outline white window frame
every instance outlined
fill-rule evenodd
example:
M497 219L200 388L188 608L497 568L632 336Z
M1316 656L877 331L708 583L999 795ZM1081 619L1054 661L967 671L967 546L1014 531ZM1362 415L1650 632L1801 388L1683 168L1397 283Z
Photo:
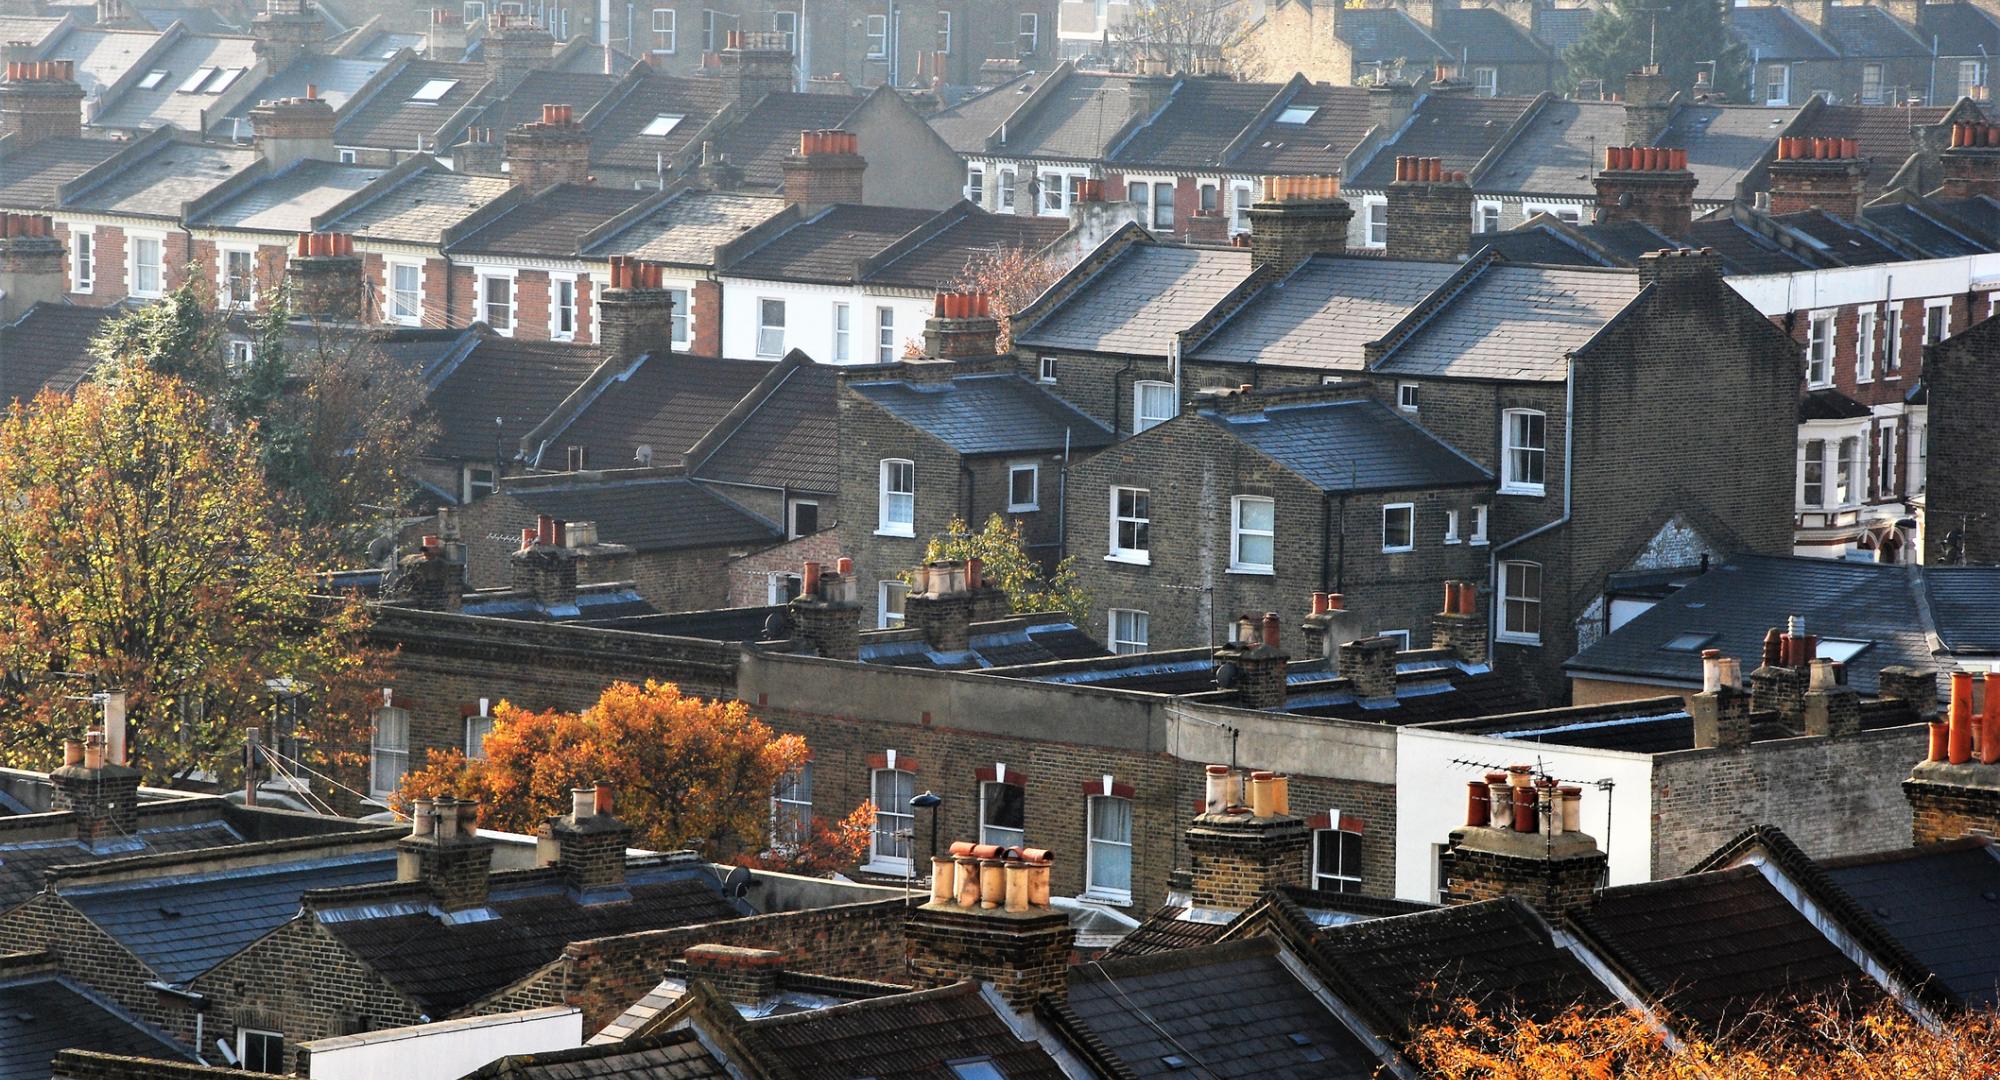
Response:
M1133 654L1147 652L1150 646L1150 612L1138 609L1112 608L1107 614L1107 638L1114 654Z
M355 148L337 148L337 157L338 163L347 164L357 163L359 150Z
M1026 845L1025 785L1001 780L982 780L979 784L979 843L996 844L1003 848ZM1012 787L1021 793L1022 823L1018 829L994 824L989 821L989 811L993 806L994 788Z
M786 510L788 539L798 539L812 534L801 530L798 521L800 507L811 506L814 511L814 526L813 533L820 531L818 512L820 504L817 500L805 499L792 499Z
M464 745L464 754L470 760L484 760L486 756L483 742L491 735L493 720L489 699L481 699L478 704L478 712L465 716Z
M1362 217L1363 221L1362 247L1372 249L1386 249L1387 226L1386 217L1387 206L1386 198L1381 196L1364 196L1362 200Z
M1887 302L1887 310L1885 314L1885 331L1881 370L1881 378L1886 381L1899 379L1902 359L1901 346L1903 331L1903 316L1905 305L1903 301L1892 300Z
M1038 381L1045 384L1054 384L1058 381L1057 372L1057 361L1055 357L1046 355L1038 357Z
M1951 300L1946 298L1925 300L1922 343L1927 346L1946 339L1950 336L1950 312ZM1933 313L1943 313L1935 318L1937 334L1933 337Z
M774 850L789 852L810 838L812 817L812 785L811 760L801 762L800 767L780 777L771 797L771 839ZM796 823L797 837L787 839L779 824L788 820Z
M1884 94L1886 83L1885 64L1878 62L1867 62L1862 65L1860 87L1860 102L1865 105L1879 105L1884 103Z
M1059 217L1067 216L1071 208L1075 191L1081 182L1089 178L1088 170L1044 168L1038 171L1040 190L1037 202L1037 212L1040 216Z
M1109 528L1107 560L1142 565L1150 565L1150 489L1141 487L1113 485L1109 490ZM1121 526L1129 523L1134 526L1134 540L1143 541L1143 546L1125 547L1120 542ZM1134 492L1133 513L1128 516L1120 514L1121 493ZM1140 514L1140 499L1144 500L1144 515Z
M519 323L518 312L517 277L514 271L481 269L476 273L477 292L475 300L477 307L476 314L478 321L484 322L493 332L502 337L514 337ZM503 328L494 326L491 317L494 307L489 291L492 282L504 281L506 285L506 302L507 326Z
M1819 509L1827 505L1829 486L1827 478L1827 440L1823 438L1804 439L1800 444L1800 456L1798 501L1802 508Z
M237 245L217 245L216 282L219 300L224 307L245 309L253 307L257 301L256 264L256 248ZM233 295L232 284L236 279L230 267L231 260L239 258L248 260L247 274L243 275L244 297L240 299Z
M93 290L96 265L96 253L94 228L71 226L69 230L71 241L71 292L88 293Z
M1488 533L1489 509L1487 504L1481 503L1473 506L1473 523L1472 530L1467 542L1472 546L1483 546L1489 543Z
M1456 509L1445 509L1446 519L1445 530L1442 542L1447 545L1454 545L1462 542L1459 532L1460 520L1460 512Z
M986 166L982 163L972 163L967 166L967 179L962 193L965 199L982 208L986 206Z
M1859 506L1865 499L1865 479L1868 467L1866 442L1857 434L1841 436L1834 444L1834 469L1833 486L1839 507Z
M1139 216L1140 223L1149 229L1158 232L1170 232L1176 225L1176 184L1172 177L1139 175L1127 177L1125 181L1127 200L1144 209ZM1161 217L1161 194L1165 195L1165 217Z
M1495 622L1497 639L1517 644L1540 646L1541 640L1543 593L1542 580L1543 564L1522 560L1511 560L1498 563ZM1516 595L1510 591L1509 574L1515 568L1533 568L1537 588L1533 596ZM1508 614L1510 605L1521 604L1524 610L1531 605L1534 612L1536 629L1532 633L1522 630L1509 630Z
M1385 504L1382 509L1382 552L1387 553L1407 552L1414 549L1416 533L1415 503L1399 503ZM1391 545L1390 527L1391 519L1394 514L1399 514L1406 519L1406 542L1400 545Z
M1238 495L1231 498L1229 573L1241 574L1275 575L1275 500L1269 496ZM1272 542L1271 563L1246 562L1242 556L1243 541L1247 539L1267 538ZM1272 524L1269 530L1249 528L1244 525L1246 507L1260 504L1270 507Z
M1470 69L1471 73L1472 92L1474 96L1490 98L1498 96L1499 71L1497 67L1489 66L1475 66Z
M1008 510L1015 513L1039 511L1039 464L1032 462L1010 464L1008 472ZM1030 501L1020 502L1015 499L1015 478L1023 473L1028 473L1031 495Z
M408 711L394 706L384 706L374 711L372 718L370 737L369 791L372 798L383 799L394 793L408 772L411 752ZM384 742L384 719L395 721L401 730L401 746ZM384 785L385 770L393 769L393 782Z
M579 291L577 278L566 275L550 274L549 327L550 339L558 341L574 341L578 333L578 301ZM565 330L562 325L566 313L569 325Z
M1502 203L1494 200L1479 200L1475 204L1473 212L1473 229L1476 234L1486 234L1501 231ZM1491 226L1489 229L1487 219L1490 214Z
M1900 490L1897 473L1899 466L1899 424L1892 418L1888 418L1880 428L1878 437L1875 441L1878 451L1873 473L1876 477L1876 499L1883 501L1894 501Z
M888 779L894 798L890 800L878 800L883 773L907 776L912 797L916 790L914 772L891 767L870 770L870 797L877 801L877 818L869 837L869 862L863 869L878 873L903 874L911 868L914 848L914 836L902 841L903 854L899 856L883 850L882 844L885 837L889 837L892 848L897 842L893 836L898 822L904 823L914 835L915 809L908 805L908 798L895 791L900 785L893 775ZM894 806L883 804L894 801Z
M1420 383L1404 381L1397 384L1397 405L1399 410L1414 414L1419 411L1420 391Z
M1877 338L1880 322L1878 313L1871 307L1860 310L1857 314L1856 356L1856 383L1867 383L1874 381L1877 355Z
M1767 106L1782 106L1790 104L1790 89L1791 75L1790 66L1786 64L1764 64L1758 84L1764 99L1762 103ZM1778 76L1775 82L1772 77L1774 73Z
M417 326L421 324L423 306L422 299L424 264L420 262L392 261L385 264L384 271L389 301L388 317L391 322L407 326ZM415 278L415 289L406 291L398 287L397 278L402 271L409 271Z
M1959 96L1973 96L1972 90L1986 85L1987 66L1984 60L1960 60L1958 73L1959 89Z
M797 45L799 13L794 11L778 10L773 12L772 30L783 38L785 49L788 54L797 56Z
M1255 188L1252 182L1244 180L1232 180L1229 185L1230 193L1230 223L1229 230L1231 235L1247 234L1250 230L1249 209L1255 200Z
M1501 484L1499 490L1503 494L1542 496L1546 493L1548 444L1546 414L1540 410L1521 408L1503 409L1501 431ZM1515 419L1532 417L1541 419L1542 444L1538 447L1515 443ZM1541 464L1541 481L1530 481L1517 476L1517 471L1525 471L1525 457L1522 466L1517 466L1516 453L1527 455L1539 453Z
M685 288L671 288L667 288L672 306L670 317L670 339L673 345L684 348L689 345L696 325L691 307L692 290Z
M1017 195L1018 169L1013 166L1000 166L996 171L995 194L995 211L1002 213L1014 213L1017 208Z
M895 324L895 310L893 306L878 305L876 309L875 332L875 352L877 362L885 364L892 363L898 360Z
M1022 57L1036 55L1039 50L1039 14L1034 12L1022 12L1017 20L1017 56ZM1024 41L1026 46L1022 47Z
M656 38L652 53L666 55L676 54L677 49L677 9L670 7L654 7L652 14L652 31ZM662 15L666 16L663 25Z
M1836 311L1823 310L1810 313L1808 320L1808 341L1806 346L1807 376L1808 387L1823 388L1832 385L1833 375L1834 332Z
M126 235L127 247L127 292L131 297L151 299L165 296L167 281L165 234L154 232L131 232ZM140 261L140 249L142 244L150 244L157 255L157 261L150 266L155 280L151 287L142 287L140 271L148 265Z
M231 374L240 375L247 372L255 359L255 343L249 339L243 338L232 338L229 342L229 354L228 369Z
M285 1037L283 1033L266 1029L248 1028L238 1028L234 1050L236 1059L235 1068L250 1072L279 1073L284 1072L285 1046ZM249 1040L253 1036L275 1040L277 1045L275 1068L253 1068L247 1057L247 1048Z
M1085 898L1118 906L1128 905L1133 901L1129 884L1134 875L1132 838L1136 832L1136 801L1122 796L1093 794L1086 796L1086 873ZM1110 800L1125 804L1126 833L1123 841L1095 836L1100 803ZM1098 883L1098 853L1101 848L1113 853L1122 850L1126 865L1127 889Z
M1411 632L1406 629L1386 629L1378 631L1376 636L1391 639L1396 642L1396 651L1401 652L1409 651L1411 643Z
M851 364L851 305L845 302L836 302L832 305L831 322L831 359L834 364Z
M1339 829L1340 815L1337 810L1329 814L1332 827L1313 831L1311 852L1312 862L1310 882L1314 890L1341 893L1359 893L1362 887L1361 868L1348 868L1344 857L1347 838L1353 838L1357 862L1363 859L1360 849L1361 833ZM1330 834L1334 837L1337 866L1330 868L1323 866L1321 859L1321 837Z
M937 39L938 51L949 56L953 51L953 31L952 12L948 10L938 10Z
M878 520L877 535L895 537L915 537L914 525L916 490L915 462L911 459L887 458L880 461L878 467ZM892 476L903 468L907 467L909 481L907 490L892 489ZM892 497L907 501L907 520L898 520L892 516Z
M462 468L461 483L461 498L463 503L471 503L477 499L497 492L499 476L495 467L491 465L467 464ZM488 479L481 481L474 479L479 472L487 474ZM485 489L483 494L477 494L475 489Z
M878 583L878 629L894 629L904 625L906 617L904 611L891 612L889 602L892 595L903 601L907 598L910 586L899 579L887 579Z
M888 18L886 14L868 14L865 23L867 46L866 59L879 61L888 59Z
M760 358L782 358L785 352L784 346L787 329L787 305L785 299L777 297L759 297L756 302L757 322L757 332L754 344L756 356ZM779 319L774 323L769 320L773 304ZM775 334L775 349L771 343L771 334Z
M1133 416L1132 429L1135 435L1173 419L1177 409L1173 400L1173 385L1169 382L1153 380L1142 380L1134 384ZM1159 396L1164 395L1169 409L1163 414L1156 411L1148 412L1146 406L1148 395L1154 397L1156 407L1159 403Z

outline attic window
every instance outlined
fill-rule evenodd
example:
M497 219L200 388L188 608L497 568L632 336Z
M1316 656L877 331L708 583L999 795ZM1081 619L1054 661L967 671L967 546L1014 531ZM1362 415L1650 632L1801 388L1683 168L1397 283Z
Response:
M188 94L196 93L211 78L215 75L217 69L213 67L200 67L179 85L178 92Z
M247 69L241 68L220 69L204 88L202 92L210 94L218 94L225 90L241 77Z
M951 1062L948 1066L956 1080L1007 1080L1006 1075L988 1057L969 1061Z
M1715 639L1716 635L1709 632L1694 631L1678 634L1661 646L1662 650L1681 652L1696 652Z
M1873 641L1849 639L1823 638L1818 643L1817 657L1843 663L1849 662L1860 653L1872 645Z
M1310 122L1318 112L1318 108L1310 106L1288 106L1278 116L1275 122L1283 124L1302 125Z
M662 137L672 132L685 117L681 114L662 114L657 116L642 129L640 135Z
M170 73L163 69L155 69L148 72L137 85L137 89L146 90L153 89L160 85Z
M459 80L449 79L432 79L425 82L411 97L412 101L432 103L438 102L456 86Z

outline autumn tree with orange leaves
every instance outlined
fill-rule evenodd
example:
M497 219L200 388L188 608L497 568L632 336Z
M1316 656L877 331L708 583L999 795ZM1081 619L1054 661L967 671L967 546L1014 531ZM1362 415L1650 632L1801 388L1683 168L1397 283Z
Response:
M479 827L533 833L544 820L569 812L572 789L604 781L616 786L618 816L634 829L634 844L657 850L696 848L713 861L744 860L791 869L815 870L853 863L866 846L874 809L867 805L817 838L813 851L756 857L768 851L772 792L780 779L805 765L810 753L803 737L777 734L739 702L716 702L683 694L674 684L648 681L644 686L616 682L583 712L526 711L503 701L495 710L492 732L483 740L484 759L469 760L459 750L431 751L425 767L407 774L395 798L400 808L416 798L450 795L477 801Z

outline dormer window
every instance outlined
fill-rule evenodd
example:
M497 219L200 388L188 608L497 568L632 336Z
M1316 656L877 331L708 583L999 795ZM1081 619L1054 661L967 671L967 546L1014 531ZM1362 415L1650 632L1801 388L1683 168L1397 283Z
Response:
M645 136L664 137L673 131L685 117L680 114L662 114L657 116L643 128L640 134Z
M411 97L412 101L427 103L437 103L457 85L459 80L449 79L432 79L425 82Z

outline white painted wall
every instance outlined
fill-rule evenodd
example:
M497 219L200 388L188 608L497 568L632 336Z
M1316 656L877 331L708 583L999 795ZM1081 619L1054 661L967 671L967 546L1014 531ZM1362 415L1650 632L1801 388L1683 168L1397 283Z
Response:
M315 1080L456 1080L501 1057L574 1048L583 1044L582 1013L575 1007L554 1007L389 1029L304 1043L311 1052L311 1071Z
M905 342L922 340L923 325L932 312L933 298L871 292L862 288L726 278L722 280L722 356L733 359L773 358L759 355L756 347L762 299L782 299L786 304L785 349L799 348L820 363L835 363L834 310L837 303L848 303L851 315L849 364L876 363L876 308L887 307L894 309L895 359L900 359ZM949 282L938 282L938 288L944 289Z
M1795 311L1838 307L1895 299L1907 299L1956 296L1971 289L1982 291L2000 289L2000 253L1767 275L1732 275L1724 280L1768 317ZM1975 310L1975 320L1986 314Z
M1396 764L1397 789L1396 894L1401 899L1436 902L1435 846L1446 843L1451 831L1464 825L1468 780L1483 778L1485 770L1453 764L1455 758L1504 765L1516 763L1536 764L1565 782L1582 782L1581 825L1609 854L1609 882L1614 885L1648 881L1651 869L1651 755L1581 748L1407 728L1398 729ZM1603 778L1614 782L1609 793L1588 783Z

